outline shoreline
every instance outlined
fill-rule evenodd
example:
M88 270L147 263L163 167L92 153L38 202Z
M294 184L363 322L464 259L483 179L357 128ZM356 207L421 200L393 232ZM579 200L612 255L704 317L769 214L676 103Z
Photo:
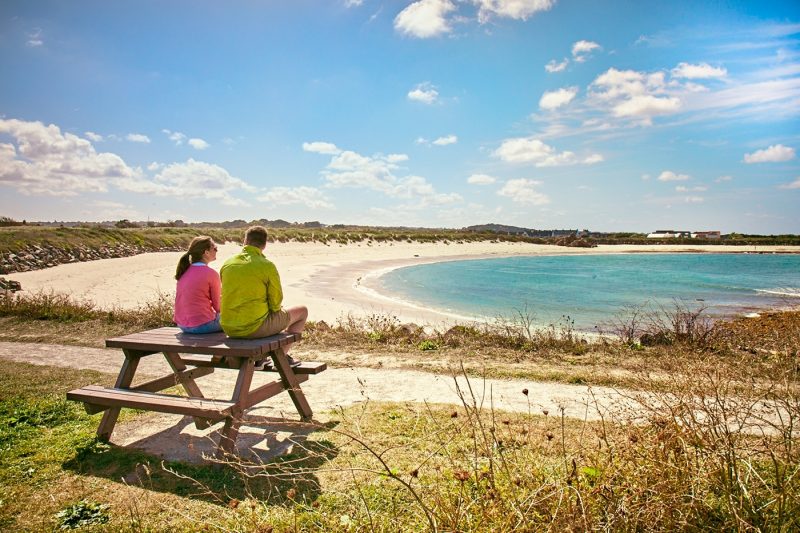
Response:
M351 300L347 303L361 305L362 311L393 314L402 322L408 322L424 325L441 325L445 327L467 323L484 323L498 320L497 316L480 315L470 316L444 310L428 308L395 294L384 292L379 280L384 275L395 270L411 266L443 262L493 259L520 256L527 257L548 256L583 255L669 254L679 253L696 254L800 254L800 249L788 249L792 247L776 246L769 250L755 252L738 247L734 250L720 250L718 246L708 245L702 248L671 245L671 249L664 251L663 246L653 245L648 246L630 245L601 245L596 248L567 248L547 245L548 250L538 250L533 253L491 253L460 255L446 255L433 258L417 257L413 259L390 260L388 265L374 263L369 270L363 264L353 268L349 273L351 277L360 274L352 286L353 290L360 292L364 297L364 301L358 302ZM785 310L794 309L794 304L777 307L741 307L735 314L719 316L731 317L769 310ZM347 293L340 289L334 294L347 301ZM588 334L598 334L593 329L581 330L576 330ZM540 324L535 327L547 328L547 325ZM367 302L371 304L368 309L364 306Z
M313 243L268 243L265 255L276 264L282 280L285 306L306 305L310 311L310 320L333 324L350 316L363 317L380 314L396 316L400 321L432 326L446 325L476 319L422 307L382 292L378 280L382 274L407 266L447 261L474 260L520 256L584 255L644 253L800 253L800 246L764 246L757 250L752 246L691 245L600 245L594 248L573 248L525 243L484 241L475 243L357 243L344 245ZM79 299L89 300L102 308L135 308L162 295L172 298L174 294L174 270L181 252L153 252L127 257L61 265L42 270L14 274L13 278L21 283L24 291L51 290L68 293ZM240 245L228 242L220 246L217 260L210 266L218 270L226 259L240 250Z

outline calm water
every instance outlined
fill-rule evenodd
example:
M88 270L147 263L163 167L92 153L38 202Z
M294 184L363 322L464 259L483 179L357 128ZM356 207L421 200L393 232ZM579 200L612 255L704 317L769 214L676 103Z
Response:
M384 290L406 301L456 314L474 317L510 317L527 306L540 324L561 323L563 314L572 317L577 328L587 330L606 323L625 306L651 303L672 306L675 299L691 307L705 304L712 314L729 315L762 308L800 304L800 255L774 254L626 254L622 255L599 255L520 257L435 263L402 268L390 272L379 279Z

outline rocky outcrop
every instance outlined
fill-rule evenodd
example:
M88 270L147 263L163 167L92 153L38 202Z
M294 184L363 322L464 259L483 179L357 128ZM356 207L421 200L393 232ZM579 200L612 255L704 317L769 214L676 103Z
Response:
M81 245L70 248L61 248L47 244L29 245L17 252L0 254L0 274L8 274L42 269L56 266L62 264L112 258L127 257L147 252L164 251L176 251L182 249L175 247L166 247L154 249L149 249L143 246L129 244L105 245L97 248Z
M0 276L0 294L17 292L22 290L21 285L18 281L8 280Z

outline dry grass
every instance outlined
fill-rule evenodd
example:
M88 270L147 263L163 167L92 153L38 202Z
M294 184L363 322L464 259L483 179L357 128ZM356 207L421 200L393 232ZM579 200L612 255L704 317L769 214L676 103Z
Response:
M798 356L800 313L792 312L710 325L703 335L674 335L685 330L683 314L668 322L660 341L648 347L635 339L586 342L571 329L532 330L523 322L477 328L461 326L443 332L427 331L380 316L311 327L303 344L306 350L340 350L343 345L368 361L371 355L401 365L464 370L467 375L480 375L482 368L509 373L508 366L530 373L546 362L559 379L568 380L616 369L635 390L616 410L599 412L600 422L571 421L558 412L503 413L463 388L461 406L381 404L368 400L358 406L327 415L328 423L293 435L293 451L265 465L232 458L214 468L167 463L138 452L102 445L91 440L98 420L63 402L63 392L89 378L83 372L3 363L0 427L7 444L0 447L1 524L8 529L54 529L59 511L107 513L108 523L91 527L113 530L354 531L440 530L445 531L685 530L790 531L800 528L800 478ZM140 311L140 316L98 314L90 307L41 295L28 301L4 302L2 319L5 332L18 327L71 330L96 328L100 339L112 328L137 330L164 322L167 313L159 305Z

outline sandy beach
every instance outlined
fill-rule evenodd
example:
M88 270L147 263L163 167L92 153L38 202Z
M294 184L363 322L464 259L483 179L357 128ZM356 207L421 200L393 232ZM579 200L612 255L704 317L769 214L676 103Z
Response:
M782 246L755 247L751 246L677 245L603 245L589 249L523 243L483 242L457 244L429 243L359 243L347 245L291 242L269 244L265 253L277 266L281 275L287 306L302 304L309 306L311 320L333 323L349 314L360 316L376 313L392 314L404 322L434 325L448 323L459 318L432 310L417 307L379 292L377 277L394 268L438 261L526 255L603 254L657 252L762 252L800 252L800 247ZM77 298L89 300L104 308L133 308L162 294L171 298L174 293L174 268L181 254L177 252L145 253L132 257L68 264L33 272L16 273L9 277L20 282L26 291L51 290L69 293ZM217 260L210 265L218 270L226 259L240 250L240 246L232 242L220 246Z

